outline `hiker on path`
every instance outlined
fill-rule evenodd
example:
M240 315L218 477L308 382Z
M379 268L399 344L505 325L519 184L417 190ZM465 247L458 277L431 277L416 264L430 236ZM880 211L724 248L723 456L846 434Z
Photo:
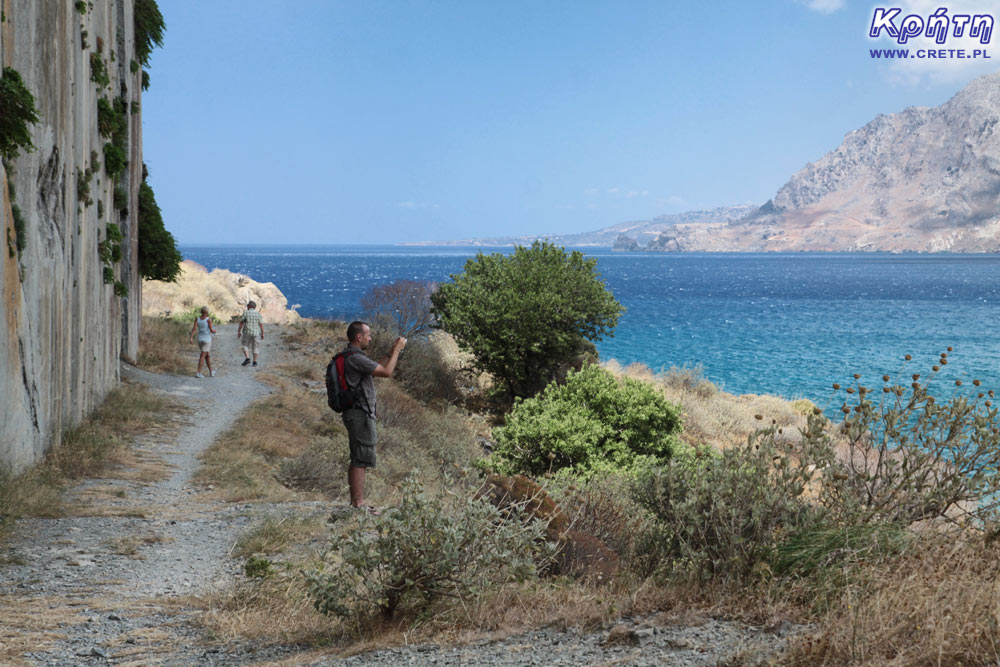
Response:
M368 357L364 352L370 344L372 339L370 328L365 322L355 321L349 325L347 331L348 345L344 352L344 377L349 387L357 389L360 396L356 405L343 411L342 418L349 435L350 461L348 469L348 479L351 505L356 508L363 507L364 486L367 468L374 468L376 461L375 447L376 443L375 417L376 413L376 395L373 377L392 378L399 354L406 344L406 338L398 337L387 355L377 362ZM367 507L372 514L379 514L375 508Z
M216 374L211 365L210 352L212 340L212 334L217 333L209 316L209 309L203 306L200 311L200 316L196 317L192 328L189 335L189 341L194 343L194 336L197 331L197 342L199 347L200 353L197 370L195 377L199 378L203 378L202 369L206 364L210 375L214 377Z
M245 358L242 365L246 366L250 364L252 355L252 366L257 367L258 361L259 347L264 335L261 316L257 310L255 301L249 300L246 309L240 319L237 331L237 338L241 338L242 350Z

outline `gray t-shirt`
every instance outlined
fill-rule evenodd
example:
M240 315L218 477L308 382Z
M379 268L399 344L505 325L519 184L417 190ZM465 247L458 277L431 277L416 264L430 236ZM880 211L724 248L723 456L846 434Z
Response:
M375 417L376 401L376 394L372 374L379 364L361 352L357 352L345 358L345 379L351 388L360 388L363 396L362 403L359 407L364 410L373 418Z

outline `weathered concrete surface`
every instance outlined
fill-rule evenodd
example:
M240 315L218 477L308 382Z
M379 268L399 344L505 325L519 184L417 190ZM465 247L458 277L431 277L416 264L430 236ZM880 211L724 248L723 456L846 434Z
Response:
M5 237L0 252L0 319L4 324L0 351L0 464L18 471L39 460L49 448L59 445L61 433L81 420L119 381L119 356L134 357L137 352L141 286L137 270L137 226L135 220L142 163L139 113L129 114L129 166L117 183L129 194L127 211L116 210L113 204L114 183L104 171L103 140L97 129L97 99L124 97L129 104L140 102L141 71L129 71L134 55L133 0L91 0L82 15L71 0L0 0L4 19L0 31L0 49L4 65L16 69L35 98L40 122L31 127L35 151L23 152L13 163L12 175L0 168L4 183L0 222ZM118 224L124 236L123 259L114 266L115 278L129 287L129 297L115 297L113 285L105 284L98 249L110 221ZM18 254L5 239L14 237L11 203L18 205L26 221L26 246ZM91 80L91 56L100 49L112 83L104 88ZM90 167L94 174L89 183L89 204L78 196L78 175ZM5 183L9 176L15 190L13 202Z

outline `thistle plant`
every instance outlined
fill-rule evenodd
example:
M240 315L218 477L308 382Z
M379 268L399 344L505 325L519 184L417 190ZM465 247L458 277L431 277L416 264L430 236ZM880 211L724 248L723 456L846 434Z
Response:
M854 375L854 385L842 389L847 395L840 409L845 415L839 430L847 451L824 474L824 502L852 524L885 521L906 523L937 518L980 526L992 523L1000 506L1000 476L996 475L1000 461L1000 435L993 391L982 390L980 380L972 380L974 394L957 393L948 400L935 400L928 387L948 360L950 346L925 379L918 372L909 375L905 384L883 374L878 390L865 386L859 373ZM963 387L963 380L955 380L956 386ZM905 355L905 362L911 362L911 355ZM839 384L832 385L839 392Z

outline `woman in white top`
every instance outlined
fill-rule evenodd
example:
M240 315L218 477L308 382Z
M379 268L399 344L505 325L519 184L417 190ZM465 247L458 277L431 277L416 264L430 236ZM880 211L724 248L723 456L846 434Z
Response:
M203 364L207 365L210 375L215 377L215 372L212 368L210 357L210 353L212 338L212 334L217 333L213 326L211 319L208 317L209 311L207 307L202 307L200 316L195 319L194 323L189 336L189 341L193 342L196 331L198 335L198 344L200 351L200 355L198 363L198 369L195 375L198 378L203 378L202 369Z

